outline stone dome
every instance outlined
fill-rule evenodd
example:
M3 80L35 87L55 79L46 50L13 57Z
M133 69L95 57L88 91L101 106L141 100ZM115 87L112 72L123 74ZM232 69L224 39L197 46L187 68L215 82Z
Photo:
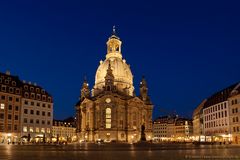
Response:
M131 96L133 95L134 88L133 85L133 76L129 65L127 64L125 59L122 59L121 48L121 43L122 43L119 38L114 35L112 35L109 39L107 43L107 51L106 58L104 61L100 61L100 64L96 72L95 79L95 84L93 90L93 95L99 90L101 91L105 85L105 78L109 64L109 62L114 76L114 85L116 86L117 90L124 92Z

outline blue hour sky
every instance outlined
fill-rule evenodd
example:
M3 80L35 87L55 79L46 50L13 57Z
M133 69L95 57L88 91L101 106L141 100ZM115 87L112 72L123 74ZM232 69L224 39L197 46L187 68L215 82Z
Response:
M179 115L191 117L193 109L205 98L217 91L239 81L240 77L240 12L238 2L230 1L154 1L143 0L133 1L126 0L118 1L83 1L79 0L31 1L0 1L0 71L5 72L8 68L13 75L18 75L23 80L35 82L45 88L54 98L54 118L62 119L74 114L74 105L78 99L84 75L86 75L91 87L94 85L95 73L101 59L104 60L106 52L106 42L112 31L112 26L116 24L117 32L123 42L122 49L123 56L131 66L134 77L135 91L139 92L139 81L144 74L148 83L150 96L155 105L153 117L176 111Z

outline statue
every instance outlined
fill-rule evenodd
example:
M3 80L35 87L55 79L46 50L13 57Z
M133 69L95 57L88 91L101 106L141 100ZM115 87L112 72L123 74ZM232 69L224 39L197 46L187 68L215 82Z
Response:
M141 127L141 141L146 141L145 130L145 126L143 124Z

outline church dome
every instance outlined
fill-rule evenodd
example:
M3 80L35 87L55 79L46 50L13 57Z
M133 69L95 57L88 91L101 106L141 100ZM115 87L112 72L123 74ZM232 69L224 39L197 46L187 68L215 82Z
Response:
M133 94L134 89L133 84L133 76L129 65L127 64L125 59L122 59L121 48L121 43L122 43L118 37L116 35L114 30L113 34L109 39L107 43L107 51L106 58L104 61L100 61L100 64L96 72L95 79L95 83L93 95L96 90L102 90L105 84L105 78L109 64L109 62L114 76L114 84L118 90L119 90L128 94L132 96Z

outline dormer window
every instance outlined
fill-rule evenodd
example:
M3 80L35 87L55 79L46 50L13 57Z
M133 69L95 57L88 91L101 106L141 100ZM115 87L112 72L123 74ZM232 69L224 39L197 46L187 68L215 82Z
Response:
M26 84L24 87L25 90L28 90L28 86Z
M42 89L41 92L43 94L45 94L45 90Z
M16 90L16 94L20 94L20 90L17 88Z
M27 92L24 94L25 98L29 98L29 94Z
M31 98L34 99L35 99L35 94L33 93L31 93Z
M11 93L13 93L13 88L11 86L9 89L10 94Z
M37 100L40 100L40 96L41 97L38 93L37 95Z
M36 92L39 93L40 91L39 87L38 89L37 87Z
M44 94L42 97L43 102L44 101L46 101L46 96Z
M16 86L16 82L14 81L12 81L12 85L15 86Z
M32 87L30 87L30 91L33 92L34 90L34 88Z
M2 86L1 89L2 91L6 91L6 86Z
M5 80L5 84L9 84L9 80Z

